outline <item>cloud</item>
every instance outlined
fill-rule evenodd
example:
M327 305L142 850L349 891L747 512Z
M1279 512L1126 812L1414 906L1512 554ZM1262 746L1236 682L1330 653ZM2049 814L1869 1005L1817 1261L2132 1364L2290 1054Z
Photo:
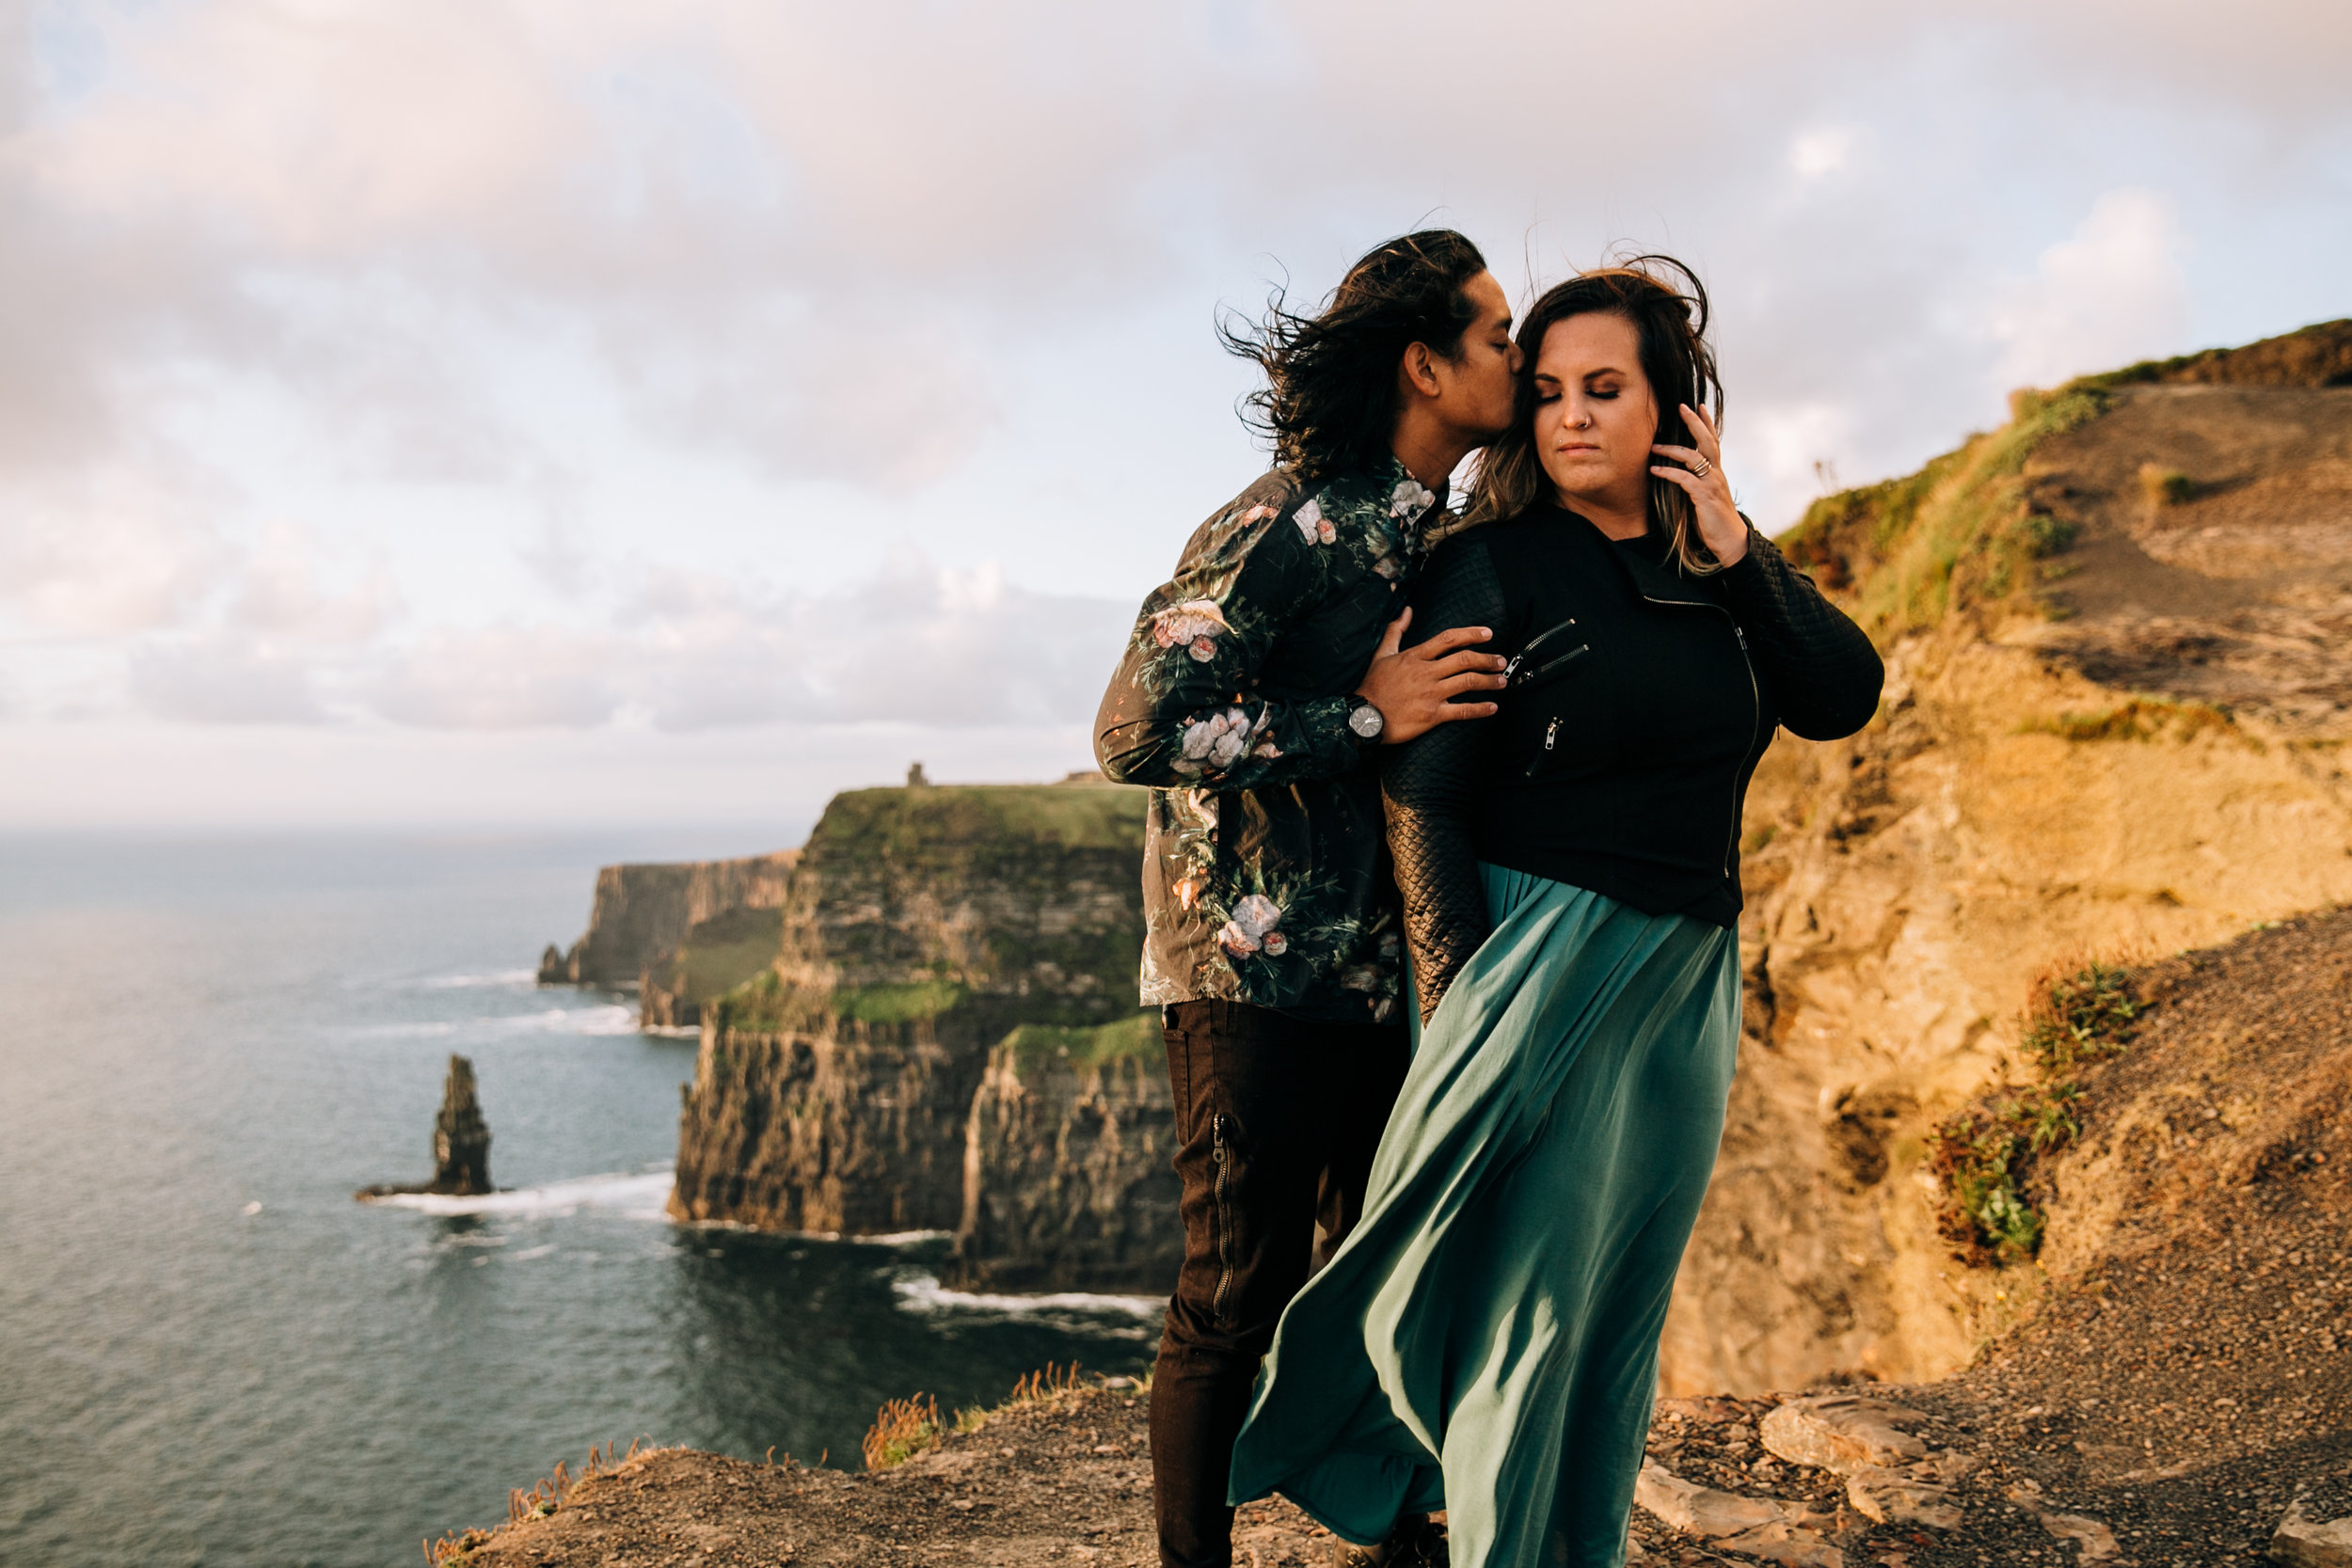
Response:
M87 476L48 474L0 492L0 609L33 630L80 636L123 635L183 623L230 571L234 552L219 532L216 510L162 483L175 466L164 465L160 474L103 470Z
M1209 339L1211 312L1280 275L1315 298L1371 241L1430 220L1463 226L1516 288L1628 246L1682 253L1708 278L1731 399L1727 467L1760 523L1793 521L1826 462L1852 483L1904 469L1996 415L2006 388L2341 312L2352 101L2340 91L2352 33L2325 0L2249 0L2221 30L2185 0L1993 1L1966 13L1843 1L1780 10L1710 0L1678 20L1673 115L1659 113L1656 21L1639 8L1248 0L1138 8L1018 0L989 8L822 7L759 0L47 1L1 8L0 243L0 628L20 714L107 709L364 736L485 756L501 736L690 736L899 723L966 739L1013 724L1080 733L1134 602L1191 522L1248 478L1256 454L1227 414L1244 378ZM2260 292L2188 265L2198 243L2262 269Z
M135 705L153 717L200 724L318 724L329 719L314 689L310 670L300 657L266 641L216 632L190 639L135 648L128 658L128 692Z
M201 723L384 723L421 730L591 729L618 723L675 734L781 723L831 726L885 723L946 729L1067 724L1090 713L1129 626L1131 610L1115 601L1036 593L1009 584L996 565L950 569L901 549L877 574L832 594L796 594L718 575L648 568L601 624L467 627L443 626L381 638L356 634L383 609L366 582L340 595L323 594L298 562L249 565L245 585L216 626L140 645L130 661L130 698L153 717Z
M1789 142L1788 160L1790 170L1804 181L1818 181L1843 171L1853 158L1864 135L1861 127L1841 124L1814 127L1801 132Z
M2185 347L2189 300L2183 261L2189 247L2171 198L2158 191L2124 188L2102 195L2072 236L2042 252L2034 277L2011 283L1999 293L1988 326L2002 350L1994 373L2002 387L2052 385L2075 374L2117 366Z
M348 583L337 584L317 533L281 523L267 530L243 558L234 586L222 611L223 625L240 631L277 638L294 638L319 644L366 643L387 629L401 611L400 595L387 569L378 562L368 567Z
M612 638L544 626L478 630L439 630L389 652L379 670L358 673L348 692L358 708L396 724L429 729L488 730L596 727L612 719L624 702L622 678L629 670L628 649Z

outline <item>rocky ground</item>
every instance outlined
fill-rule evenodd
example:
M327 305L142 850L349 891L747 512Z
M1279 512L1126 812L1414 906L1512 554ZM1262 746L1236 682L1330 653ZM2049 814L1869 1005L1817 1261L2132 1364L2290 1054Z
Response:
M811 1468L791 1462L750 1463L683 1449L654 1450L575 1484L553 1513L511 1524L467 1549L446 1549L441 1560L495 1568L719 1568L733 1564L867 1565L1146 1564L1154 1562L1145 1396L1126 1379L1010 1403L973 1432L945 1433L937 1448L879 1473ZM1237 1539L1263 1568L1310 1561L1316 1531L1293 1507L1272 1502L1243 1511Z
M2012 1408L1956 1384L1927 1389L1861 1388L1787 1403L1772 1399L1674 1401L1661 1406L1632 1529L1632 1562L1669 1565L1768 1562L1823 1568L2105 1562L2148 1567L2255 1562L2291 1509L2321 1521L2352 1514L2352 1435L2340 1430L2213 1465L2184 1458L2094 1481L2080 1419L2040 1407ZM1001 1411L974 1433L947 1435L938 1449L878 1474L742 1461L683 1449L654 1450L576 1484L553 1512L451 1545L439 1560L497 1568L714 1568L736 1564L1083 1565L1143 1568L1154 1561L1143 1402L1134 1390L1100 1387L1062 1393ZM1302 1568L1322 1561L1328 1539L1293 1507L1277 1499L1241 1511L1235 1561L1255 1568ZM1893 1451L1868 1449L1872 1432Z
M1860 1385L1798 1396L1664 1401L1658 1411L1632 1528L1635 1561L1674 1566L1761 1561L1820 1568L2090 1563L2198 1568L2262 1560L2352 1565L2352 1525L2297 1557L2273 1542L2282 1520L2352 1520L2352 1263L2344 1248L2352 1184L2352 912L2338 909L2143 968L2136 977L2152 1006L2126 1053L2087 1075L2082 1133L2052 1174L2043 1265L2006 1271L2033 1312L1956 1377L1923 1386ZM863 1474L661 1449L570 1486L548 1512L447 1544L441 1561L551 1567L719 1568L721 1564L1148 1564L1153 1560L1144 1393L1120 1380L1016 1402L892 1468ZM1243 1511L1236 1561L1276 1568L1321 1561L1324 1538L1295 1508L1273 1502Z

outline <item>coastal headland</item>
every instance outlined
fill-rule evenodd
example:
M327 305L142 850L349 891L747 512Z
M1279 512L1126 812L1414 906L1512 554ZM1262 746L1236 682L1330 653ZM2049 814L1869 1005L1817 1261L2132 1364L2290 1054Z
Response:
M1777 741L1758 775L1743 831L1745 1037L1724 1148L1675 1295L1637 1542L1657 1560L1882 1564L2253 1561L2288 1528L2280 1560L2328 1562L2327 1521L2352 1515L2352 1277L2344 1267L2352 1071L2352 322L2017 394L2010 420L1904 478L1823 499L1781 544L1871 631L1890 667L1881 713L1848 742ZM882 822L914 789L859 793L828 873L817 833L786 885L771 961L699 1007L704 1064L689 1097L677 1212L809 1228L988 1227L969 1173L1005 1168L1041 1198L972 1275L1025 1287L1082 1259L1052 1205L1069 1191L1128 1248L1152 1223L1142 1164L1156 1043L1116 1012L1134 958L1104 950L1094 985L1034 989L1070 1017L1022 1017L1014 966L970 944L979 850L926 861ZM997 1414L896 1467L855 1478L663 1451L580 1484L580 1498L469 1549L479 1561L593 1562L592 1523L631 1561L690 1561L687 1508L715 1507L700 1561L792 1544L798 1560L1146 1561L1149 1514L1136 1417L1120 1390L1093 1389ZM1018 910L1096 909L1133 895L1133 848L1035 858ZM1846 1415L1894 1432L1866 1463L1793 1433L1849 1393L1895 1408ZM1258 1518L1260 1564L1292 1560L1311 1536L1275 1513ZM1135 1184L1073 1181L1080 1150L1115 1145ZM1025 1117L1022 1149L996 1159L988 1139Z

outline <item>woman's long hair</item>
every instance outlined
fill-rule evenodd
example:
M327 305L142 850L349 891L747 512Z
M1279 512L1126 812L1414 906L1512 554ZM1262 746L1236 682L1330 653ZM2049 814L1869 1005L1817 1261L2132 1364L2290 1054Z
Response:
M1516 338L1523 357L1515 419L1508 432L1479 453L1463 527L1510 517L1553 494L1534 438L1534 371L1545 336L1553 325L1576 315L1599 312L1623 317L1636 327L1639 361L1659 407L1655 441L1687 446L1692 443L1678 405L1709 408L1720 431L1724 398L1712 350L1705 340L1710 311L1705 289L1692 268L1666 255L1645 255L1580 275L1547 291L1532 307ZM1651 475L1648 484L1650 525L1669 531L1672 556L1685 573L1701 576L1722 569L1698 537L1689 497L1672 482Z
M1487 267L1476 245L1456 231L1436 229L1383 243L1354 264L1319 314L1291 312L1277 289L1263 324L1220 320L1218 340L1232 354L1259 364L1268 384L1243 400L1244 422L1271 440L1276 465L1311 482L1375 467L1389 457L1399 396L1396 377L1404 354L1416 341L1449 360L1458 354L1463 334L1478 314L1464 287Z

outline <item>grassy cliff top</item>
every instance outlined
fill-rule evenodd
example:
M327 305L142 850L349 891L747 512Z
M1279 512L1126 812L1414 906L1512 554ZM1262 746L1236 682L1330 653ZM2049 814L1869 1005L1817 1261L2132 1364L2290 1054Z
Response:
M994 848L1026 845L1140 851L1147 792L1139 788L1093 784L1064 784L927 785L845 791L833 799L809 839L805 854L818 861L834 855L907 854L983 846Z
M1977 434L1912 474L1822 498L1778 541L1790 559L1830 591L1847 596L1858 621L1882 643L1905 631L1933 626L1957 609L1986 609L2027 595L2045 575L2037 562L2069 548L2075 530L2036 502L2026 467L2040 447L2104 415L2128 388L2144 386L2352 387L2352 321L2335 321L2233 349L2217 349L2077 378L2053 390L2024 389L2010 395L2010 420L1994 431Z
M1851 596L1856 619L1880 642L1907 630L1933 625L1957 607L2004 599L2033 581L2032 562L2065 548L2070 533L2030 507L2022 470L2038 446L2105 413L2110 394L2099 388L2071 384L2054 392L2022 391L2012 395L2011 420L1994 432L1972 436L1959 448L1932 459L1916 473L1821 498L1778 542L1794 563L1814 575L1825 590Z
M1080 1072L1126 1058L1155 1055L1164 1049L1157 1008L1146 1008L1131 1016L1091 1027L1029 1023L1020 1025L1002 1042L1013 1050L1016 1070L1025 1077L1057 1061Z

